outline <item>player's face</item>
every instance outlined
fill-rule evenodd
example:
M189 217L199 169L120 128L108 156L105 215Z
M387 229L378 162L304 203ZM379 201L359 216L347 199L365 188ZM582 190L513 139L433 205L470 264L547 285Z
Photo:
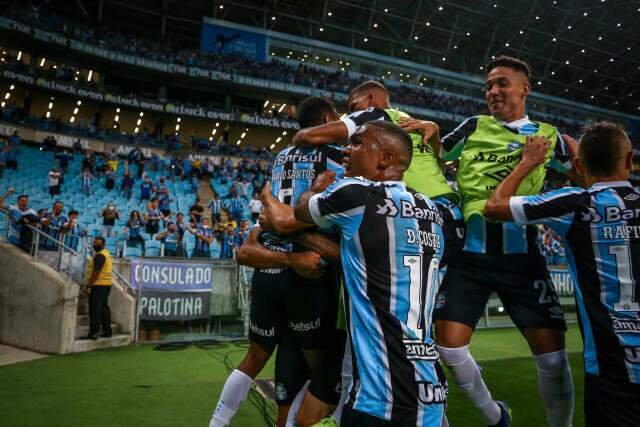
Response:
M516 120L512 117L518 113L516 112L524 111L524 105L526 97L529 93L530 89L530 85L527 80L526 76L522 73L507 67L500 66L492 69L488 74L486 80L485 95L491 115L499 119L507 121Z
M378 166L381 155L378 142L373 131L369 130L366 126L362 126L352 135L349 145L347 145L343 162L345 169L345 175L350 177L361 176L370 179L376 179L378 175Z

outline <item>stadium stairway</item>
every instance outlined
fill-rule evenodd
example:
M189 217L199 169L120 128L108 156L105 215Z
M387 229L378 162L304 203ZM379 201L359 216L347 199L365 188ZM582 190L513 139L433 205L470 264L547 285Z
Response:
M101 338L98 340L80 340L79 338L88 335L89 329L89 315L88 296L81 294L78 298L78 306L76 320L74 347L74 352L83 352L97 349L121 346L129 344L131 340L129 335L122 333L121 324L112 322L111 327L113 336L109 338Z

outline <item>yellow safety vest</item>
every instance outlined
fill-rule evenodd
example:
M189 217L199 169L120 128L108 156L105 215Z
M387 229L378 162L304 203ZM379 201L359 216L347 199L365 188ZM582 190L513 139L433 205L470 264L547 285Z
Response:
M105 248L100 251L96 253L96 255L101 254L105 257L105 262L100 272L96 281L93 286L112 286L112 259L110 254L108 250ZM88 270L89 272L93 272L93 259L91 259L89 263L90 268Z

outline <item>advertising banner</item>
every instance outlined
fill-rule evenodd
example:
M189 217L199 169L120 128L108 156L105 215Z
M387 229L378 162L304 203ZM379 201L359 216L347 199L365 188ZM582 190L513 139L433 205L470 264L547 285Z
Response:
M132 260L131 265L131 273L130 282L134 288L141 288L145 291L148 290L180 292L191 291L203 291L210 292L213 282L213 266L211 263L181 262L174 259L158 260L145 259L142 263L138 260Z
M140 320L170 321L181 320L190 320L208 318L211 294L208 292L183 292L155 291L145 290L140 297Z
M234 54L264 62L267 58L267 42L265 36L255 33L215 24L207 22L203 22L201 30L201 51L221 55Z

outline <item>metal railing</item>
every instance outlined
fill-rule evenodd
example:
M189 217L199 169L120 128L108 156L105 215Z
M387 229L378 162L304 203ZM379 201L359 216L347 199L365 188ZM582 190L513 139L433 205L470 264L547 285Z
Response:
M56 239L40 229L29 224L23 224L17 225L6 210L0 208L0 219L3 219L2 224L3 229L0 240L5 243L14 244L35 259L43 262L55 270L67 275L68 279L82 286L84 285L86 268L86 245L84 236L61 233L62 239L68 237L79 238L83 248L79 251L66 245L63 240Z

